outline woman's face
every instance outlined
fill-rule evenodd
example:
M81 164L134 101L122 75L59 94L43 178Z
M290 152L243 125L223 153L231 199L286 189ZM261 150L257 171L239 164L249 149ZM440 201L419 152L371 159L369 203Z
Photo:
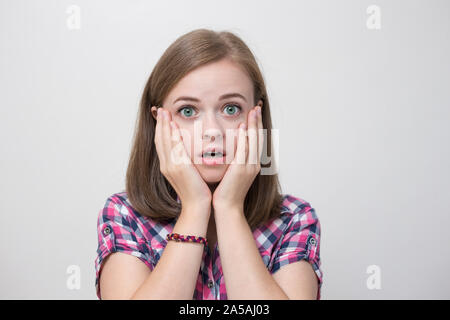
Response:
M170 92L163 102L163 107L171 113L172 119L179 126L185 147L193 163L206 183L213 185L221 180L234 156L237 146L238 127L240 123L247 123L248 112L254 107L253 94L253 85L250 79L244 71L240 69L238 65L227 59L202 66L192 71L182 78ZM220 164L211 164L215 161L204 161L203 154L209 146L223 150L225 156ZM262 106L262 101L258 101L258 105Z

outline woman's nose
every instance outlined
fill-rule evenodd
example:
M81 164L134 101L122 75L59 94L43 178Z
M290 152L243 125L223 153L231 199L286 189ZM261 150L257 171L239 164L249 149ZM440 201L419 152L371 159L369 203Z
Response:
M217 137L218 140L219 139L223 136L221 131L217 129L213 128L209 128L203 131L203 140L211 141L215 141Z
M203 139L205 140L207 139L211 141L215 141L216 138L219 138L223 137L223 129L221 125L217 120L213 114L212 116L208 116L203 118L202 120L204 121L203 126Z

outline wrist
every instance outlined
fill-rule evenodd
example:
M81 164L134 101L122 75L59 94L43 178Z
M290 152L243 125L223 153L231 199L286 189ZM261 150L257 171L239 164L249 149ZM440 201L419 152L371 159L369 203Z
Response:
M241 214L244 212L243 205L229 204L222 203L221 205L220 203L214 205L214 214L221 214L223 213L227 215L236 214Z
M180 215L185 216L193 216L197 218L202 218L204 217L209 218L211 211L211 204L207 203L196 203L192 204L188 204L182 205L182 207Z

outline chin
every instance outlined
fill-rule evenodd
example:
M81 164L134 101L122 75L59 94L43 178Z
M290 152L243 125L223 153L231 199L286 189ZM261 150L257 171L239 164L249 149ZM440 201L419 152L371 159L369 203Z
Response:
M204 181L208 184L213 184L217 183L221 181L225 173L227 168L226 165L209 166L203 165L197 165L196 167Z

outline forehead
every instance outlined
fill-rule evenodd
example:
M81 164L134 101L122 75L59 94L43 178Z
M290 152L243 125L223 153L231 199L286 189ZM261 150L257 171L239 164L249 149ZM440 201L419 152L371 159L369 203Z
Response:
M235 92L240 93L246 97L248 101L252 101L253 87L251 80L241 67L237 64L228 60L223 60L204 65L193 70L184 76L169 93L165 102L172 103L178 96L186 95L196 97L203 101L215 101L221 95L226 93Z

